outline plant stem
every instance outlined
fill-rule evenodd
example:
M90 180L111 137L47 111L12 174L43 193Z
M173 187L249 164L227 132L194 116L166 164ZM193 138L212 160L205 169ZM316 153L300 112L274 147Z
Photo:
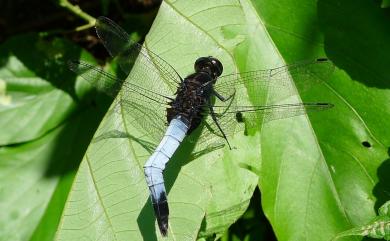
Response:
M96 19L88 14L86 12L82 11L80 7L76 5L72 5L68 0L59 0L59 5L67 9L76 15L88 22L87 24L80 26L75 29L75 31L81 31L89 28L94 26L95 24Z

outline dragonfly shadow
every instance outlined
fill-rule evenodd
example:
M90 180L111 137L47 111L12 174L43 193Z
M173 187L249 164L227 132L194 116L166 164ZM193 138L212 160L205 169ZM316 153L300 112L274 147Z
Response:
M127 138L137 143L141 146L151 155L153 152L155 148L155 146L154 144L150 142L134 136L128 133L117 130L114 130L103 133L103 134L96 137L92 140L93 143L98 142L105 139L117 138L121 139L122 138Z
M387 66L390 61L390 31L388 31L388 23L390 19L390 9L382 9L377 1L332 0L319 0L317 4L318 15L320 26L324 34L324 43L326 54L336 66L346 71L351 78L371 87L384 88L390 88L390 68Z
M185 140L179 149L175 153L170 161L164 174L165 183L167 192L169 193L182 167L200 157L217 149L221 148L221 146L210 146L194 152L195 148L198 143L190 141L186 138ZM191 134L191 139L195 139L199 137L203 126Z

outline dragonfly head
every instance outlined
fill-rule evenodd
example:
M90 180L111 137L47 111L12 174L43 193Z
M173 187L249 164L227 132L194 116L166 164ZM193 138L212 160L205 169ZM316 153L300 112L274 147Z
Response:
M194 66L195 70L195 72L205 72L210 75L213 79L215 79L222 74L223 70L223 67L220 61L217 59L211 56L207 56L209 57L201 57L197 59Z

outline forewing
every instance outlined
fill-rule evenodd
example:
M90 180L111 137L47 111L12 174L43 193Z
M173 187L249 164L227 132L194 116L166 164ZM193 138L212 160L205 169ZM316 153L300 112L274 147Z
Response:
M334 65L330 60L323 58L322 58L311 61L303 61L295 64L269 69L226 75L218 78L214 88L218 93L225 97L229 97L242 89L251 90L255 92L256 96L252 96L251 101L256 104L263 103L267 100L272 99L275 101L281 101L293 95L297 94L297 90L302 93L316 85L327 81L334 70Z
M148 137L152 143L157 144L163 136L166 126L166 109L171 98L172 97L166 96L170 93L166 92L158 93L152 90L130 83L133 78L129 78L128 81L123 81L113 76L99 68L84 62L76 61L71 61L69 64L70 69L82 77L99 90L113 97L117 96L116 104L112 109L116 114L120 114L123 118L127 125L131 125L136 127L144 137ZM134 78L138 76L135 73L129 75ZM114 137L109 135L106 134L106 137Z
M96 22L96 30L97 34L112 57L114 57L126 75L129 74L136 59L142 65L143 71L149 72L151 71L158 75L159 80L155 85L161 85L163 84L168 85L171 91L175 91L178 85L181 81L181 77L172 66L161 58L156 54L137 43L131 40L130 36L118 25L106 17L99 17Z
M273 120L282 119L305 114L308 112L319 111L331 108L333 105L325 103L304 103L278 104L289 97L298 94L297 89L301 92L307 91L312 87L327 80L334 70L334 64L326 59L318 59L311 61L307 61L272 69L254 71L237 74L226 75L219 78L214 86L215 91L228 100L224 102L215 97L213 108L219 124L227 137L231 136L238 132L242 131L246 128L255 128L261 123L266 123ZM209 114L204 121L207 130L203 130L198 141L203 146L221 142L223 136L212 118ZM248 97L248 93L252 92Z

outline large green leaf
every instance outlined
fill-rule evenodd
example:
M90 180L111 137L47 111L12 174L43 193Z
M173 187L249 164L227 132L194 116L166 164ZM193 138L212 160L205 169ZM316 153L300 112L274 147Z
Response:
M29 240L32 236L37 240L52 240L61 216L62 210L79 163L102 115L96 108L91 108L82 101L89 88L84 82L76 81L75 75L71 75L64 62L70 57L91 60L91 56L80 48L67 41L57 38L46 40L35 35L22 35L10 39L0 47L1 66L0 71L0 81L3 88L0 92L0 145L22 142L21 144L4 146L0 146L0 207L2 211L0 218L0 240ZM89 108L85 111L80 107Z
M1 165L0 177L1 183L1 209L4 210L0 220L1 228L1 240L27 240L30 236L45 209L50 197L56 186L58 179L57 177L49 177L45 178L45 172L50 161L50 153L55 143L56 131L38 140L28 144L17 147L2 148L0 151Z
M67 69L66 62L67 60L81 57L90 60L92 59L84 53L80 53L80 48L67 41L58 38L47 40L40 38L36 35L31 34L18 36L10 39L0 46L0 87L0 98L0 112L1 116L0 121L0 128L2 131L0 137L0 145L12 144L29 141L37 138L64 122L69 115L76 110L77 103L84 95L85 89L78 85L73 74Z
M193 147L189 145L183 146L169 163L164 174L169 195L170 209L170 228L167 239L180 240L213 239L219 237L245 210L259 177L264 210L280 240L328 240L341 231L366 222L375 216L374 205L377 197L371 193L378 180L376 170L387 157L386 150L389 145L389 130L387 122L379 122L378 118L388 119L390 114L388 107L390 92L382 85L374 88L350 79L348 71L337 70L333 77L325 84L316 86L301 97L306 101L329 101L337 106L331 111L277 121L263 125L250 136L236 135L231 142L238 148L231 151L225 148L196 155L189 154ZM200 56L213 55L223 61L225 73L254 70L277 66L303 59L313 58L324 55L322 36L317 21L316 2L278 1L189 1L179 0L174 2L164 1L144 45L160 55L170 63L183 75L192 73L194 60ZM90 145L78 172L66 205L57 234L57 240L99 239L112 240L156 240L161 238L155 223L142 167L148 153L139 141L117 135L116 138L99 138ZM112 130L134 136L138 134L137 128L126 121L131 114L117 111L106 116L95 136L101 136ZM300 101L298 97L291 97L286 101ZM256 95L255 91L247 90L250 96ZM381 78L375 83L387 84ZM380 66L373 71L386 71ZM369 105L376 99L376 106ZM146 78L144 84L152 84Z
M334 74L334 78L321 88L301 97L306 101L318 98L330 101L335 104L335 109L324 115L310 115L310 125L305 134L300 136L298 132L302 133L302 124L288 129L280 127L275 122L275 128L264 129L262 141L263 159L260 185L263 196L263 208L274 228L279 240L329 240L339 232L367 223L376 215L374 206L378 207L389 198L390 185L386 176L389 171L387 149L390 145L389 122L385 121L390 117L390 98L389 83L390 69L388 68L390 49L386 43L390 41L390 33L388 29L388 16L372 1L347 1L329 0L314 2L285 0L276 2L270 1L260 1L255 5L260 18L280 55L289 62L295 59L321 53L324 48L327 55L341 70Z
M52 134L36 142L14 148L1 148L1 191L2 189L1 207L3 211L1 218L1 240L27 240L42 215L45 206L50 198L51 194L55 188L57 182L57 178L43 178L47 163L50 159L43 157L48 156L46 152L51 149L50 142L56 136ZM33 156L39 156L42 158L30 158Z
M0 188L1 192L0 199L0 206L3 211L0 220L0 240L29 240L34 231L37 240L52 240L71 184L79 162L84 153L91 136L99 121L99 116L95 110L89 110L74 118L37 140L14 147L4 147L0 149ZM45 226L36 230L39 222L43 222Z

